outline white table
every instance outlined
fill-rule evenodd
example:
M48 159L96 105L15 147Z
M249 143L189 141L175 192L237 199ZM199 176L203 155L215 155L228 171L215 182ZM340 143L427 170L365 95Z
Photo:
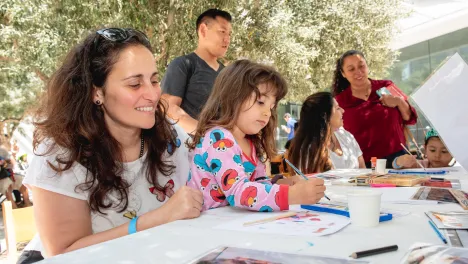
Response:
M430 210L463 210L456 204L419 205L383 203L381 207L410 212L410 214L387 222L380 223L377 227L369 228L362 228L350 225L337 233L328 236L313 237L257 234L214 229L213 227L225 221L229 221L236 217L241 217L253 212L238 210L228 207L211 210L204 213L198 219L177 221L117 239L47 259L42 263L119 263L123 264L140 263L186 263L208 251L222 245L283 252L316 255L325 255L346 258L353 252L396 244L400 247L398 251L364 258L372 263L398 263L412 244L416 242L424 242L434 244L443 244L436 234L432 229L424 212ZM332 199L344 194L348 188L357 188L359 187L327 186L327 193ZM446 178L460 178L463 190L468 190L468 180L467 173L452 173ZM400 188L381 188L385 196L401 192ZM313 242L313 246L308 245Z

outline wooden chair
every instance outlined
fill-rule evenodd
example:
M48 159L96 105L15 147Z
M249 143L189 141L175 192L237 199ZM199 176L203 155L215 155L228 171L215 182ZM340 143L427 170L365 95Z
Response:
M281 174L285 177L289 177L295 174L292 174L289 172L293 170L286 164L285 166L284 157L288 158L287 157L287 152L284 152L272 158L271 163L275 163L278 167L280 175ZM274 176L273 174L272 176Z
M12 203L9 201L4 201L2 204L3 217L5 233L7 250L8 250L8 259L12 261L16 262L18 257L17 250L17 243L26 242L30 241L33 238L37 231L34 219L33 207L29 207L16 209L12 209Z

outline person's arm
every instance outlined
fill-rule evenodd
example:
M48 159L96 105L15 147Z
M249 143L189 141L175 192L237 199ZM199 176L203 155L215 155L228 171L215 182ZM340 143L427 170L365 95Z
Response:
M364 159L362 155L360 156L359 156L358 160L359 164L359 168L361 169L365 169L366 167Z
M403 99L402 98L391 95L383 95L380 99L383 105L389 107L393 108L397 107L404 121L409 121L411 117L412 113L411 109L408 103L408 102Z
M399 102L397 106L404 121L406 121L410 120L411 116L412 113L410 108L409 103L401 98L398 97L399 101Z
M392 167L395 169L414 168L419 168L419 165L418 165L415 157L411 155L407 154L405 154L394 159L394 160L392 163Z
M128 224L127 223L105 231L93 234L90 208L87 201L60 194L36 187L30 186L32 190L34 198L34 208L36 225L42 242L48 256L52 256L68 252L124 236L128 234ZM166 204L159 208L144 214L139 217L137 221L137 230L140 231L172 221L180 219L198 217L201 211L202 201L201 193L197 191L184 186L175 193Z
M183 56L175 59L168 65L165 75L161 82L161 86L163 93L161 98L166 105L168 116L178 122L178 123L187 133L192 134L195 130L198 122L189 115L180 107L187 90L189 75L192 70L190 67L195 67L186 61L189 59Z
M283 125L281 126L284 131L288 134L292 131L291 130L288 126Z
M168 116L174 120L177 121L180 126L189 134L193 134L197 127L198 121L194 119L183 110L180 106L182 102L182 98L181 97L168 94L163 94L160 98L166 102L167 112Z
M365 161L363 157L363 154L358 142L357 141L353 135L348 131L347 131L343 128L342 128L345 133L347 138L346 139L344 142L347 142L352 149L352 153L357 153L355 154L358 158L358 164L359 168L366 168Z
M404 121L405 125L412 125L416 123L417 119L417 114L415 109L409 104L407 100L399 96L387 95L383 95L380 100L381 100L382 104L388 107L393 107L391 108L397 107ZM385 87L392 86L392 90L396 91L397 93L404 94L392 81L388 80L382 80L381 82Z

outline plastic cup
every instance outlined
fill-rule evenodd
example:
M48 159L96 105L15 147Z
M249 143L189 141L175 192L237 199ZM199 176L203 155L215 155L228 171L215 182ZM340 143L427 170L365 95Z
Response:
M379 174L385 174L386 172L386 164L387 160L385 159L377 159L376 169L376 173Z
M354 225L364 227L371 227L379 225L380 211L381 198L382 192L375 190L353 190L348 192L348 204L351 222Z

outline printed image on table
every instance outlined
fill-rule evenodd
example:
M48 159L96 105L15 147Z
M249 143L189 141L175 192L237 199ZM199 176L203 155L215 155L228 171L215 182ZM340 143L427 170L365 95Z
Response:
M409 252L405 256L401 264L427 264L431 263L446 264L464 264L468 263L468 249L463 248L449 247L434 245L428 245L421 244L412 246Z
M231 247L221 247L212 251L191 263L196 264L304 264L308 263L321 264L363 264L370 263L366 261L350 260L339 258L321 256L305 255L285 253L250 249Z
M300 211L295 215L279 219L274 221L252 225L245 226L244 224L247 223L265 218L265 214L254 214L227 222L214 227L216 229L220 229L253 233L276 234L295 236L321 236L336 233L345 227L350 223L350 219L344 216L326 213L318 212ZM268 214L274 216L274 214Z

